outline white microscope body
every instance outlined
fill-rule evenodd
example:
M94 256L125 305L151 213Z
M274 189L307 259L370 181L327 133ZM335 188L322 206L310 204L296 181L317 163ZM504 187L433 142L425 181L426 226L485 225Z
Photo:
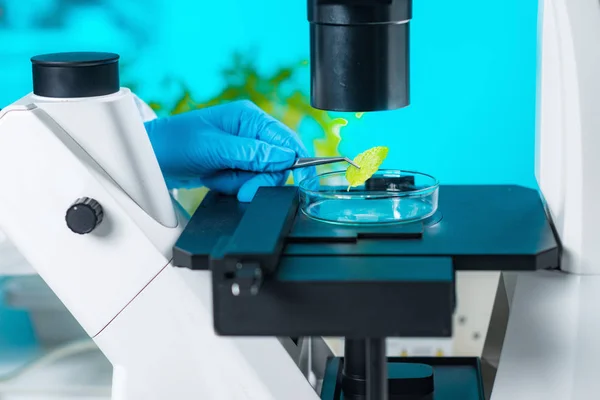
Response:
M103 96L78 98L52 98L28 95L0 112L0 186L7 189L0 197L0 227L98 345L114 366L113 400L257 399L318 399L316 393L276 338L227 338L215 336L213 326L210 272L177 269L170 266L171 250L186 221L173 205L129 89ZM596 399L600 390L595 366L600 355L600 247L598 243L600 172L600 2L593 0L540 0L540 60L539 123L536 161L538 181L564 249L562 270L519 274L510 290L511 312L493 392L492 400ZM80 198L93 198L102 208L103 220L90 234L74 234L65 223L65 211Z
M172 248L187 221L171 199L149 141L133 95L127 88L112 94L88 98L46 98L31 94L0 111L0 185L9 189L0 198L0 227L92 338L114 366L113 399L125 400L204 399L317 399L316 393L278 340L274 338L254 339L231 339L216 336L213 329L210 272L195 272L173 268L170 264ZM65 223L65 214L74 201L90 197L102 207L102 221L88 234L75 234Z
M600 82L600 45L600 2L593 0L540 0L540 70L538 90L538 120L536 150L536 177L563 248L561 270L519 274L512 282L507 279L507 292L511 301L509 319L491 400L525 399L530 400L597 399L600 395L600 380L597 375L597 363L600 356L600 210L597 203L600 196Z

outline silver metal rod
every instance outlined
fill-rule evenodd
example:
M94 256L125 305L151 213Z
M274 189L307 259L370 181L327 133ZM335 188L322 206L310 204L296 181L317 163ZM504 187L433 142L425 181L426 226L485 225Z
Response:
M295 163L289 169L294 169L307 167L312 166L322 165L340 162L347 162L355 167L360 169L361 168L350 159L346 157L313 157L311 158L298 158Z

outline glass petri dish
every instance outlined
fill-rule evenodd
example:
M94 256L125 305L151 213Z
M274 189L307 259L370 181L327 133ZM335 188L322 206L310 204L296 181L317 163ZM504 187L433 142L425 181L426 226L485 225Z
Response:
M325 173L302 181L299 186L300 204L301 211L309 217L324 222L346 225L375 225L413 222L425 219L431 216L436 212L438 205L439 182L432 176L419 172L396 170L379 170L363 185L348 189L348 183L345 177L345 171Z

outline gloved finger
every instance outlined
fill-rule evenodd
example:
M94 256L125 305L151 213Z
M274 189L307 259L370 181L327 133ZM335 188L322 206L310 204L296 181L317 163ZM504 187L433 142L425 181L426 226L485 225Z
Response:
M208 177L202 178L202 185L210 189L224 194L231 195L237 194L242 186L258 174L253 172L240 171L226 170L227 171L222 171Z
M295 132L265 112L253 103L246 100L215 106L202 110L203 114L199 116L207 121L216 128L221 130L225 133L241 137L252 138L277 146L293 150L298 157L308 157L309 153ZM294 180L296 184L307 178L316 176L316 167L308 167L303 169L294 171Z
M205 133L201 138L201 142L187 150L190 168L188 172L193 174L195 169L199 172L210 170L216 171L223 170L240 170L256 172L273 172L285 170L292 166L296 158L295 152L286 148L271 145L262 141L241 137L216 133Z
M260 174L254 177L243 184L238 193L237 197L240 202L251 202L257 191L260 187L283 186L287 178L288 172L281 172L279 173L270 173Z
M314 167L306 167L308 168L303 168L294 170L293 173L294 179L294 183L295 185L299 185L303 180L316 176L316 168Z
M308 157L309 154L299 137L295 132L248 100L241 100L220 105L205 109L206 117L211 124L227 133L238 136L261 140L273 145L288 148L295 151L298 157Z
M285 125L250 102L244 104L240 115L239 130L238 136L256 137L255 138L273 145L291 149L296 153L298 157L310 157L308 152L297 133ZM297 185L304 179L311 177L316 176L316 167L308 167L294 171L294 181Z
M248 106L240 115L240 131L239 135L247 135L274 145L288 148L295 151L298 157L309 157L309 153L302 142L298 134L281 122L257 107Z

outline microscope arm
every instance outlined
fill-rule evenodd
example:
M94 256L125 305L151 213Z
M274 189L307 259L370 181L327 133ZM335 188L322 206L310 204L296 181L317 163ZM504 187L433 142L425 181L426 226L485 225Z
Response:
M210 273L200 274L175 268L170 264L172 249L186 222L170 202L167 209L155 210L164 216L173 213L178 216L175 227L166 226L155 219L130 196L95 158L75 138L80 135L100 135L108 132L93 129L99 125L88 119L87 129L68 132L65 128L74 124L60 124L44 109L43 100L31 95L0 111L0 186L9 189L0 196L0 227L95 342L114 367L113 398L121 400L147 400L211 398L220 399L301 400L318 399L317 394L277 338L240 339L219 337L214 333ZM121 89L113 98L85 99L90 108L97 108L89 117L109 118L108 124L144 128L128 89ZM95 211L101 206L102 216L100 223L97 218L88 234L77 234L67 226L66 213L75 201L84 197L94 199ZM106 113L107 102L123 98L132 106L127 113ZM153 181L141 181L149 194L165 185L161 175ZM135 137L135 132L124 130L128 138ZM73 106L65 101L67 111Z
M0 251L3 256L0 260L0 276L5 275L10 276L33 275L37 273L18 250L14 246L2 231L0 231ZM149 105L133 93L133 99L143 121L145 122L157 118L156 114ZM183 215L188 215L183 209L178 212ZM178 207L178 203L176 201L174 206ZM168 253L169 249L164 248ZM25 102L25 98L20 100Z
M17 105L6 108L0 114L0 161L1 167L0 186L11 189L0 197L0 226L21 253L60 298L90 336L94 336L106 326L119 312L169 261L169 244L178 236L179 229L169 229L157 223L137 205L75 140L43 110L33 102L27 105ZM71 232L65 220L66 212L75 201L84 197L95 199L102 209L103 219L90 234L82 235ZM127 265L127 274L122 268Z

